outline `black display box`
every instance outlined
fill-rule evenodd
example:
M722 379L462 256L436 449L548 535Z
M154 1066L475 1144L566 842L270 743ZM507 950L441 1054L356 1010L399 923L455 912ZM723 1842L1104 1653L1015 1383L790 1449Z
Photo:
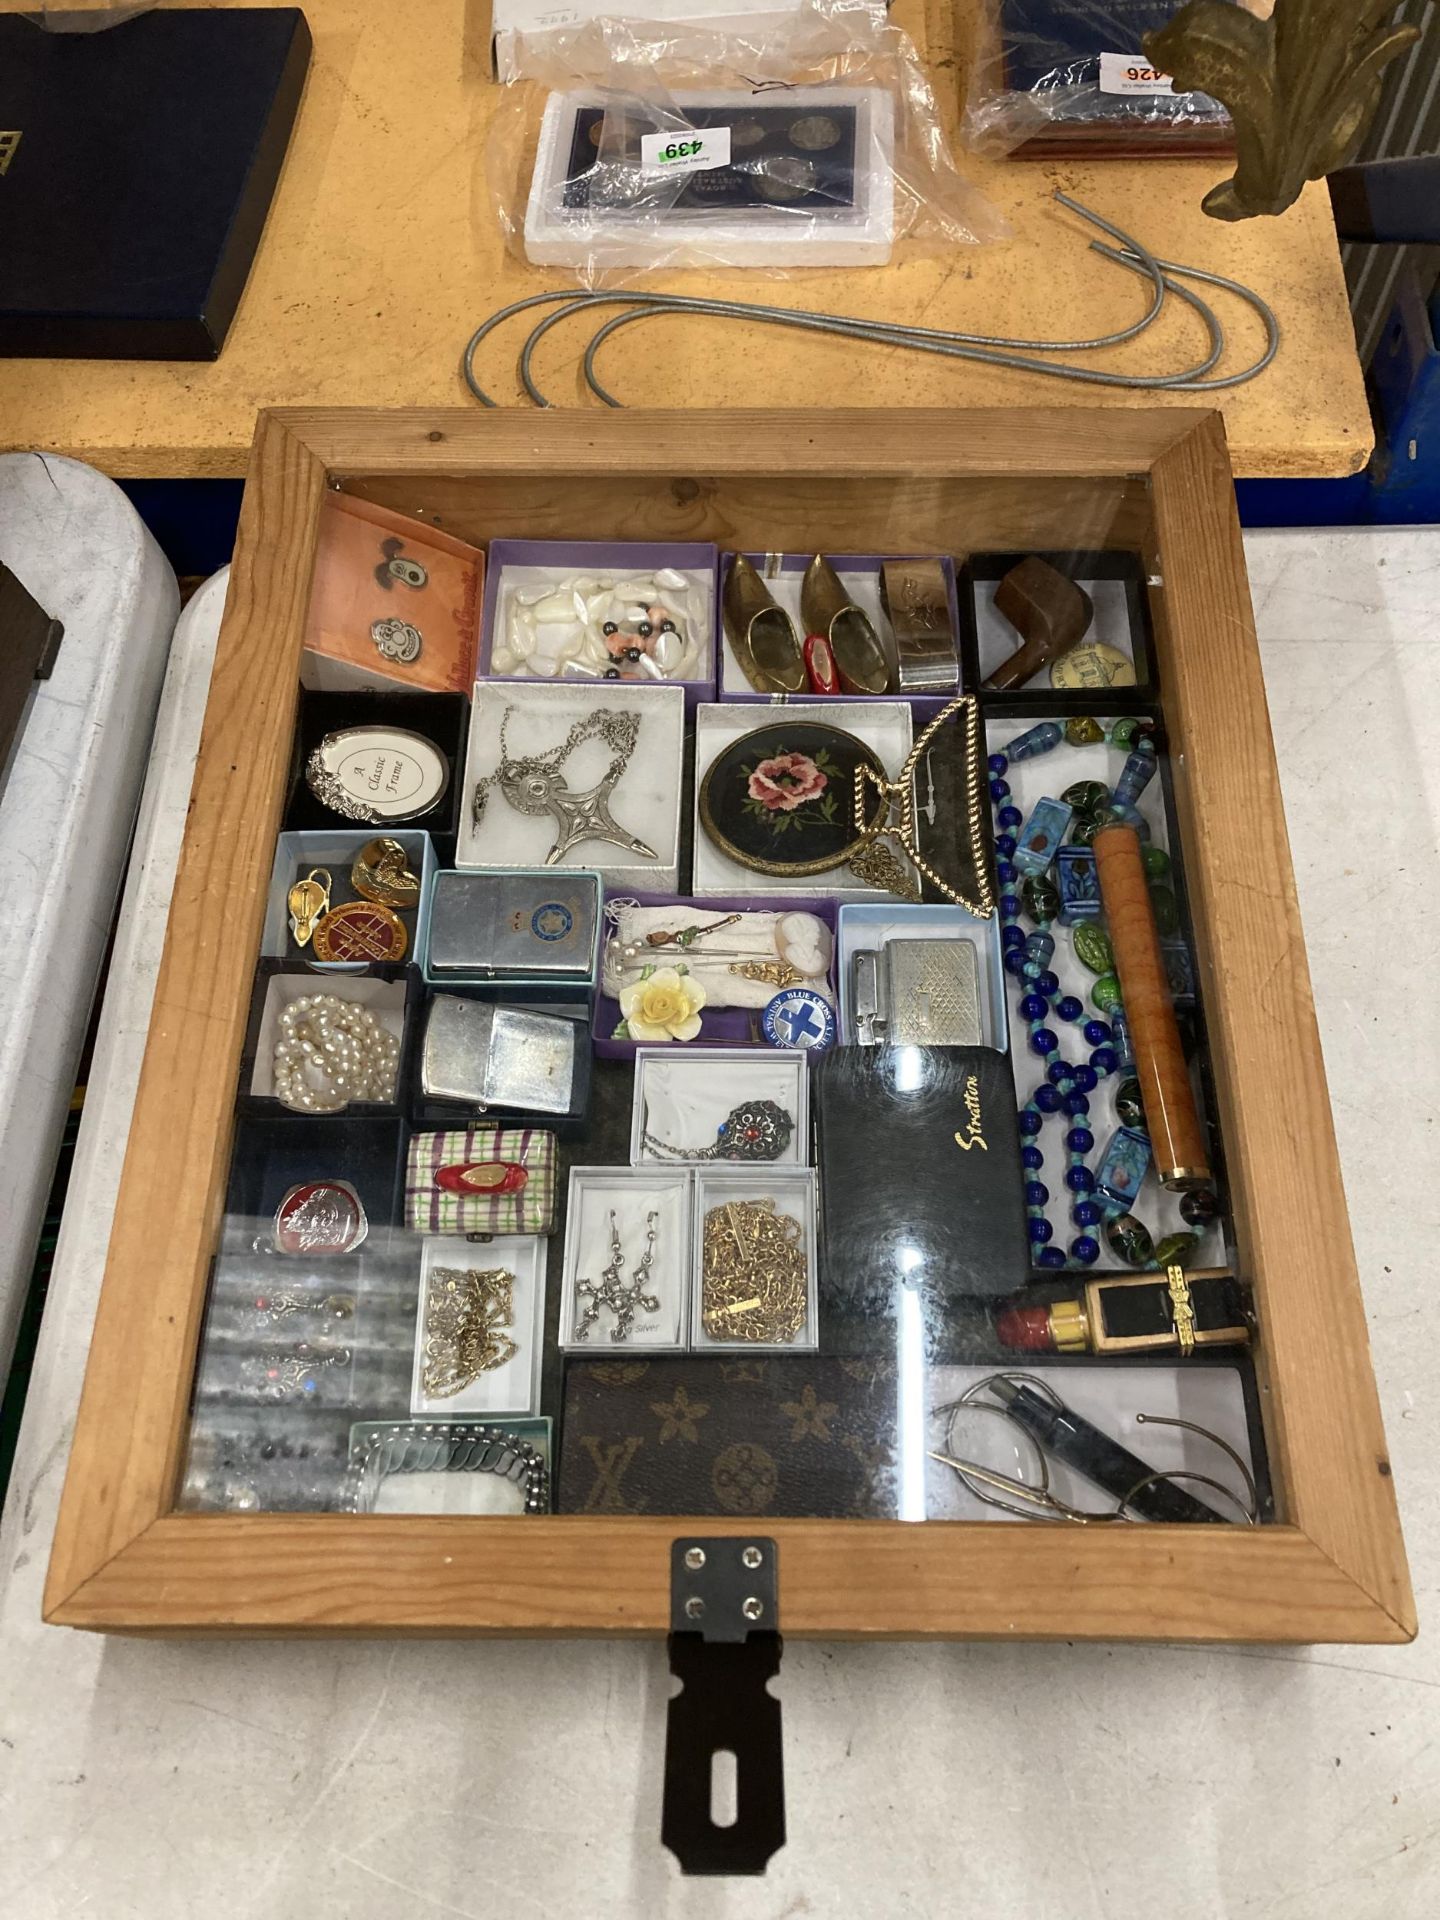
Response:
M617 107L613 102L581 106L575 112L562 198L565 208L604 210L629 203L639 156L639 136L667 130L670 125L731 131L742 121L758 142L736 151L743 164L704 169L680 176L663 206L687 209L729 208L767 211L776 203L761 190L764 163L783 156L792 159L797 150L790 131L802 109L778 101L766 103L753 89L739 96L735 106L703 104L681 97L658 113L636 102L622 134L616 134ZM827 109L838 135L830 149L807 153L811 183L784 203L798 218L819 211L856 209L863 200L856 186L856 152L861 144L857 108L834 105ZM609 130L614 152L604 139Z
M431 741L445 756L451 773L445 791L434 806L413 818L375 825L373 833L383 836L391 826L431 833L439 867L452 866L463 795L462 788L469 723L469 700L462 694L403 692L326 692L303 690L301 698L297 745L290 792L283 824L285 830L350 829L360 824L323 805L306 784L303 771L310 754L329 733L357 727L380 726L410 731Z
M387 1102L352 1102L344 1112L357 1118L394 1115L404 1110L415 1081L417 1052L423 1020L424 985L415 966L376 966L353 970L317 969L305 963L265 958L257 966L247 1024L237 1096L238 1113L268 1119L291 1112L274 1095L252 1092L252 1077L261 1048L265 1009L271 982L277 975L301 981L300 991L314 995L331 994L343 999L353 997L356 982L368 979L404 984L404 1033L401 1041L394 1098ZM345 1116L295 1115L303 1124L313 1126L319 1121Z
M936 1327L949 1320L955 1303L1004 1297L1028 1278L1029 1263L1014 1085L1009 1056L988 1047L853 1047L828 1050L815 1063L811 1093L821 1191L821 1313L890 1318L903 1291L916 1293ZM889 1179L876 1179L877 1157L883 1153L894 1171Z
M286 1423L303 1408L307 1426L326 1411L363 1407L368 1417L403 1416L408 1410L410 1359L418 1293L419 1241L400 1229L407 1130L401 1120L342 1116L242 1121L237 1129L224 1227L207 1300L204 1358L196 1380L196 1411L203 1424L249 1417L254 1448L252 1470L268 1481L294 1470L303 1479L318 1469L278 1451L282 1440L303 1441ZM297 1184L341 1177L353 1186L365 1208L368 1232L357 1248L345 1254L285 1255L273 1249L274 1214L285 1194ZM291 1381L273 1389L266 1368L308 1353L314 1355L309 1387ZM338 1489L346 1451L340 1447L326 1469Z
M1118 582L1124 598L1127 650L1135 668L1135 685L1098 689L1060 690L1051 684L1049 667L1041 667L1027 684L999 693L984 689L984 677L999 661L982 655L977 608L982 597L991 599L1000 580L1030 555L1022 552L974 553L956 572L963 683L979 689L983 708L988 714L996 702L1006 702L1008 712L1044 711L1046 716L1135 712L1152 706L1159 693L1155 647L1145 571L1139 556L1122 550L1044 551L1036 555L1074 582ZM1086 639L1107 639L1098 617ZM1005 623L1012 651L1022 644L1021 635Z
M153 12L100 32L52 32L17 14L0 15L0 130L0 300L0 354L11 356L207 360L218 357L241 298L286 153L311 55L311 31L298 8L244 8Z
M398 1226L403 1218L403 1184L407 1131L400 1117L379 1117L287 1115L280 1109L280 1117L241 1120L237 1126L226 1205L225 1249L232 1252L250 1248L256 1237L268 1239L279 1203L291 1187L310 1181L343 1178L354 1187L364 1205L372 1233L380 1225ZM329 1256L337 1271L351 1256Z

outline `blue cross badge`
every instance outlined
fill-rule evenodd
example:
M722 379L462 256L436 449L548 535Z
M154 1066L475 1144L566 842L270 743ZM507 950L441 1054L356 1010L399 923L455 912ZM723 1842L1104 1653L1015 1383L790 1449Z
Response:
M798 987L782 991L769 1002L762 1015L762 1030L766 1041L775 1046L822 1050L832 1045L837 1038L837 1023L833 1008L819 993L807 988Z

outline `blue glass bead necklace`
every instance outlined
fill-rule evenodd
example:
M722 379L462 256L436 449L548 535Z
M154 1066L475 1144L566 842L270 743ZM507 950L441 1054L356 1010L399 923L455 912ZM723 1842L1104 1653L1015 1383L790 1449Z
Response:
M1107 1237L1130 1265L1165 1266L1199 1243L1199 1234L1173 1235L1154 1248L1145 1229L1129 1218L1129 1205L1149 1158L1144 1134L1122 1128L1098 1176L1087 1162L1097 1143L1090 1122L1090 1095L1123 1065L1115 1027L1087 1014L1080 998L1064 992L1051 964L1056 947L1051 929L1060 897L1047 876L1074 810L1063 802L1040 800L1027 824L1005 778L1012 761L1042 756L1068 738L1074 745L1111 743L1128 751L1121 777L1085 815L1087 824L1121 820L1150 836L1136 804L1159 766L1147 723L1130 716L1104 726L1099 721L1043 722L1012 740L1007 752L989 756L989 785L994 811L1003 965L1022 985L1018 1011L1027 1024L1029 1049L1044 1063L1045 1075L1019 1113L1028 1233L1034 1261L1045 1270L1094 1266L1101 1252L1097 1230L1126 1221L1134 1229L1142 1259L1125 1252L1115 1232ZM1059 1117L1066 1123L1064 1183L1076 1232L1067 1250L1054 1244L1054 1229L1045 1212L1051 1196L1043 1180L1044 1156L1039 1143L1047 1119ZM1089 1061L1073 1064L1065 1059L1053 1021L1080 1029ZM1123 1018L1117 981L1106 973L1091 990L1098 1009ZM1195 1226L1214 1216L1214 1196L1195 1195ZM1019 923L1023 912L1035 922L1028 936Z

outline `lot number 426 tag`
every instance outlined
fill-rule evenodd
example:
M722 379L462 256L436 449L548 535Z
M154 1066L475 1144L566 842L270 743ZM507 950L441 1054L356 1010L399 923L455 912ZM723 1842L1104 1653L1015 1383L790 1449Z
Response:
M1102 51L1100 55L1100 89L1107 94L1166 95L1174 93L1172 77L1152 67L1143 55L1128 55Z

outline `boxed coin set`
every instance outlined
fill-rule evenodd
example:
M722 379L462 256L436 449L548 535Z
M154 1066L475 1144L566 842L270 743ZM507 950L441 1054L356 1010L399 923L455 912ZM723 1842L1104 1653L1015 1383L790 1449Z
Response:
M1330 1550L1322 1488L1365 1470L1333 1445L1336 1394L1368 1433L1368 1388L1347 1371L1362 1332L1230 502L1201 445L1136 436L1134 473L1087 466L1070 425L1047 428L1053 476L1009 484L1004 435L955 415L904 446L866 417L818 414L794 437L792 486L777 486L737 420L656 417L614 439L601 486L567 417L457 423L458 445L375 436L337 496L325 453L277 418L261 429L309 460L305 512L342 517L356 582L341 578L333 540L269 625L244 598L228 612L221 658L259 648L295 694L278 718L244 694L202 755L190 833L212 832L243 904L220 926L178 893L158 1003L222 1012L229 1080L199 1090L158 1019L136 1122L52 1585L56 1619L218 1625L212 1573L235 1569L224 1621L306 1626L663 1628L670 1542L702 1515L776 1538L798 1595L798 1630L1267 1637L1270 1628L1383 1639L1402 1615L1384 1489L1366 1487L1379 1559L1350 1570ZM117 1525L150 1519L76 1585L93 1540L96 1421L133 1390L121 1354L141 1337L174 1397L166 1459L136 1441ZM297 504L252 482L241 545L260 567ZM200 1569L188 1586L119 1590L117 1567L161 1549ZM222 773L244 742L267 805L245 838ZM422 606L444 557L474 628ZM463 690L426 679L432 635L473 671ZM336 684L333 663L370 649L384 684ZM161 1124L168 1073L195 1104ZM1199 460L1180 515L1165 476ZM363 1576L325 1554L351 1530Z
M860 266L888 261L895 235L894 98L881 86L787 87L773 98L751 91L691 89L663 102L620 93L556 92L546 100L524 222L525 254L535 264L620 267L677 265ZM665 149L674 142L696 145L706 148L701 157Z

